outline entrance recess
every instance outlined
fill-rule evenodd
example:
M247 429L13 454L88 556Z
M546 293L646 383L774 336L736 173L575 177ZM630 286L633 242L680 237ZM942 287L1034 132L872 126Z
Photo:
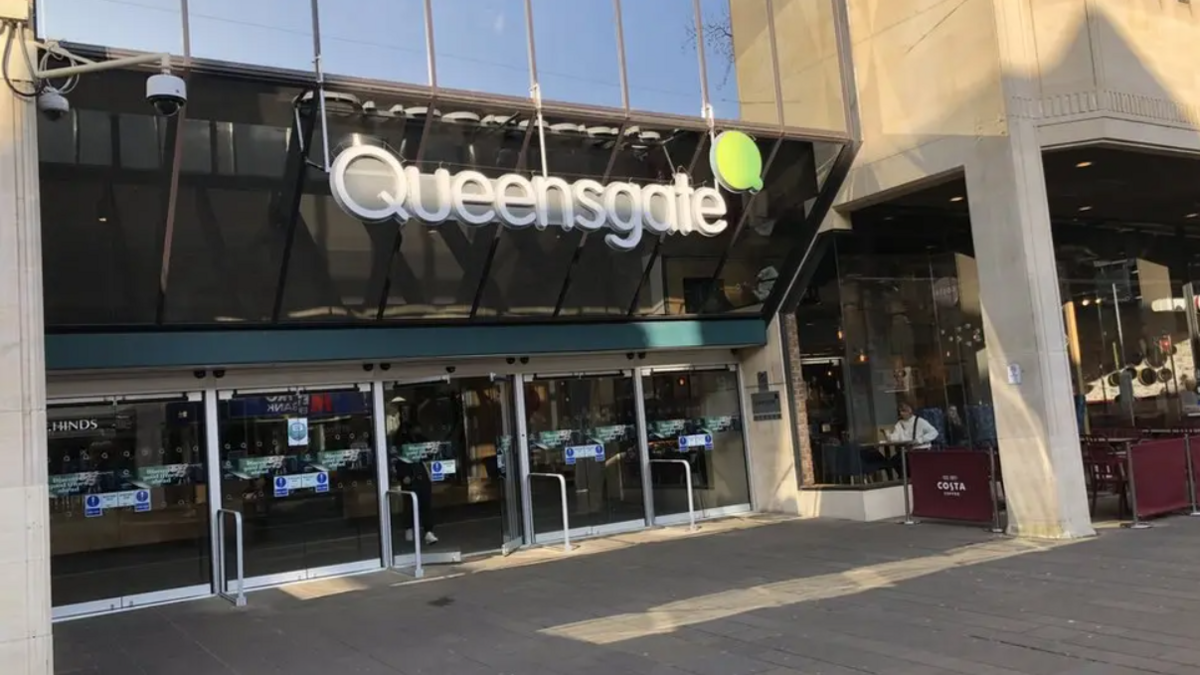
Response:
M510 552L520 545L521 519L515 424L510 380L498 377L451 379L391 383L385 391L389 489L413 492L417 498L420 527L414 532L408 500L393 500L391 517L394 563L401 567L414 552L414 539L420 536L422 558L425 563L454 562L467 555L496 551Z
M369 386L348 389L236 392L220 392L218 404L219 449L222 507L243 514L244 527L245 571L250 587L376 568L382 565L375 449L373 442L373 406Z
M729 369L722 370L652 371L645 378L644 385L648 446L651 460L685 459L690 467L697 510L707 517L749 509L750 496L737 373ZM659 524L686 520L688 505L683 464L654 462L651 471L656 519Z
M55 619L209 594L211 575L204 411L200 393L170 397L109 399L50 404L47 415L52 604Z
M538 376L526 383L524 403L526 415L530 472L537 474L558 474L566 479L570 536L583 536L645 526L645 509L636 426L634 384L630 373ZM530 485L534 540L540 542L561 539L563 531L560 482L550 480L535 480Z

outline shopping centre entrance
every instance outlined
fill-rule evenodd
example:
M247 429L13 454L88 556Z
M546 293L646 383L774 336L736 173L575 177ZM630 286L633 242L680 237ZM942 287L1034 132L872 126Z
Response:
M406 570L421 564L453 563L470 556L510 553L518 548L751 510L738 371L730 366L694 368L385 379L288 387L229 387L171 394L52 399L48 416L53 605L57 619L236 591L238 578L246 589L391 567Z

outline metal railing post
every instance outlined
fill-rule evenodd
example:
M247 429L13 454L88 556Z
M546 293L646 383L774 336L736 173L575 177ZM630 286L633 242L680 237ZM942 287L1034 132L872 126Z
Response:
M991 496L992 510L993 517L990 532L997 534L1004 532L1000 524L1000 517L998 491L999 485L996 474L995 449L990 443L988 448L989 460L989 472Z
M909 493L909 484L907 454L907 445L900 445L901 460L902 468L902 486L904 501L904 505L905 517L901 524L908 525L913 525L917 522L911 518L911 499Z
M1125 441L1127 479L1129 487L1129 504L1132 515L1132 522L1127 525L1128 529L1147 529L1152 526L1148 523L1141 521L1138 513L1137 500L1136 483L1133 470L1133 455L1132 450L1133 444Z
M679 464L683 466L687 492L689 523L689 531L696 531L697 527L694 506L694 493L691 472L691 464L687 460L679 459L651 459L649 463Z
M569 525L569 519L567 495L567 485L565 477L561 474L553 473L546 473L532 472L528 474L530 478L537 477L551 478L555 479L560 483L562 516L563 538L563 546L565 554L570 552ZM526 487L527 491L532 492L532 479ZM536 532L531 533L531 539L536 540Z
M408 496L412 506L412 526L414 549L414 558L415 562L411 576L420 580L424 575L421 546L420 508L417 492L400 489L393 489L388 492L389 503L388 508L388 528L387 535L390 539L392 535L390 527L391 523L390 512L392 497L396 495ZM398 569L395 564L394 547L393 548L393 556L388 562L388 569Z
M1190 449L1190 430L1185 430L1184 438L1185 442L1184 446L1185 450L1186 460L1187 482L1189 491L1190 509L1189 516L1200 516L1200 511L1197 504L1197 488L1195 478L1195 469L1193 460Z
M246 606L244 570L243 517L240 512L230 509L218 508L217 513L217 524L218 540L216 553L219 557L218 572L218 595L239 607ZM225 514L231 514L234 518L236 541L235 549L236 553L237 587L236 595L230 595L228 589L227 572L225 568Z

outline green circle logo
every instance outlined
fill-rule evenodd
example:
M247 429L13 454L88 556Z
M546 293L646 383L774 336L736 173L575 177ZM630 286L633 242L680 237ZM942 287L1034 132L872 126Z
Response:
M719 185L730 192L757 192L762 189L762 159L760 151L752 138L742 131L723 131L714 139L710 153L710 164Z

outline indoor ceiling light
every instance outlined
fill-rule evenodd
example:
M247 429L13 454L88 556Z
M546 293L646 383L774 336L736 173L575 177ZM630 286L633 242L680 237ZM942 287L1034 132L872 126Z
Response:
M960 202L964 200L964 196L955 196L949 199L949 201L955 203Z
M1089 167L1093 165L1093 161L1081 161L1076 164L1076 168L1084 168Z
M1191 219L1195 218L1200 217L1200 213L1194 212L1192 212L1185 215L1185 218Z
M1089 205L1090 206L1082 206L1077 209L1081 212L1091 211L1093 207Z

